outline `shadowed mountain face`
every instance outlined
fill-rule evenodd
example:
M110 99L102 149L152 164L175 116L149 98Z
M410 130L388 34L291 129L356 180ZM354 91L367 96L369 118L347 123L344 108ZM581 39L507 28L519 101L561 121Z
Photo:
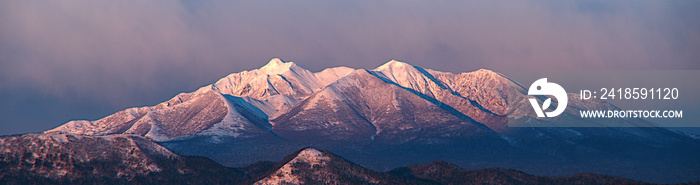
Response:
M535 174L556 176L580 173L599 173L655 182L681 182L700 179L700 157L700 141L662 128L633 127L651 123L636 119L618 119L615 124L631 127L590 128L564 127L509 127L509 125L529 125L555 122L563 125L598 124L580 118L578 109L619 109L613 105L599 100L583 101L572 97L565 112L555 118L538 118L530 106L526 89L521 85L496 72L485 70L455 74L427 69L393 60L373 70L336 67L313 73L291 62L274 59L261 68L232 74L190 93L182 93L167 101L151 107L130 108L96 121L73 121L45 132L102 136L117 134L133 134L152 139L170 150L187 155L205 156L227 166L246 166L262 160L278 161L299 148L310 146L331 151L374 170L384 171L398 167L437 160L444 160L467 169L495 168L512 168Z

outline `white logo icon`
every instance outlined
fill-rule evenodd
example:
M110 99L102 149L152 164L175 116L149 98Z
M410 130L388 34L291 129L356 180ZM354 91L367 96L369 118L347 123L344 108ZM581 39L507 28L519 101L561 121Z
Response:
M568 99L567 95L564 89L560 85L553 83L547 82L547 78L541 78L533 83L529 88L528 95L534 96L535 95L549 95L553 96L557 99L558 103L557 107L554 111L548 112L542 112L551 106L551 98L547 98L543 103L541 108L538 103L536 98L529 98L529 100L536 113L538 117L554 117L559 115L564 112L565 108L567 107Z

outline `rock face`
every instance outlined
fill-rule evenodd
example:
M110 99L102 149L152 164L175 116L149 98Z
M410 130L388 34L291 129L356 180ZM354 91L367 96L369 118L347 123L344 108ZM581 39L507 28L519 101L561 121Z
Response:
M607 174L657 182L680 182L700 179L692 174L700 174L700 140L661 128L630 127L626 128L528 127L526 126L554 122L563 124L599 124L589 120L581 119L577 110L590 109L619 109L604 101L580 101L571 94L566 112L555 118L538 118L530 106L526 89L521 85L499 73L485 69L457 74L430 70L393 60L372 70L337 67L313 73L292 62L273 59L261 68L232 74L190 93L182 93L167 101L154 106L127 109L95 121L73 121L46 132L98 136L118 134L134 134L155 140L167 148L182 154L205 156L228 166L245 166L261 160L278 160L301 147L310 146L329 150L375 170L388 170L396 167L436 160L446 160L465 168L511 168L542 175L563 175L586 172ZM652 123L637 119L619 119L612 122L622 126L649 125ZM512 127L508 125L525 125L525 127ZM543 101L545 97L533 97Z
M128 135L86 136L63 134L30 134L19 136L4 136L0 138L0 180L5 184L107 184L142 183L191 184L205 183L204 184L231 182L238 182L246 179L245 174L222 166L208 159L199 157L185 157L177 155L146 138L140 136Z

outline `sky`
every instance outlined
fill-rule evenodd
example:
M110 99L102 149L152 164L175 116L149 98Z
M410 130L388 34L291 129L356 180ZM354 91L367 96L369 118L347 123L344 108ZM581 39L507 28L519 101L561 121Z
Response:
M231 73L258 68L276 56L313 71L336 66L372 69L392 59L400 60L421 67L450 72L464 72L484 68L504 73L521 70L626 70L683 69L700 70L700 10L700 1L686 0L653 1L641 0L617 1L339 1L80 1L0 1L0 129L0 135L39 132L53 128L68 121L81 119L94 120L129 107L154 105L182 92L191 92Z

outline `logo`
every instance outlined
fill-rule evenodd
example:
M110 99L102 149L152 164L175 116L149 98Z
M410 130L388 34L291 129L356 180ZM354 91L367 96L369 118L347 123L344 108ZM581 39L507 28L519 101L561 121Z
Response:
M528 91L528 95L532 96L539 95L548 96L546 95L553 96L557 99L558 104L556 109L550 112L543 112L548 109L551 104L551 98L547 97L544 101L542 106L539 105L536 98L529 98L529 100L536 113L538 117L554 117L560 115L565 109L567 107L568 99L567 95L564 89L559 85L555 83L547 82L547 78L541 78L533 83L530 87Z

